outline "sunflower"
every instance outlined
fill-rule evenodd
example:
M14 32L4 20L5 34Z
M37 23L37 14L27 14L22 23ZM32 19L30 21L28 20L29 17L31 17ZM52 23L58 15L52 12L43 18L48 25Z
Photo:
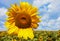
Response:
M38 39L38 41L43 41L43 36L40 35Z
M34 27L36 29L38 27L38 23L42 20L38 19L41 17L39 16L38 15L38 11L37 7L33 7L32 5L27 2L20 2L20 6L19 6L16 4L12 4L10 8L8 8L8 12L6 13L8 16L7 21L6 19L5 25L8 29L7 33L8 31L8 34L13 34L11 33L15 34L14 33L18 35L19 38L23 38L22 37L25 39L29 39L27 38L33 39L34 38L33 29Z
M53 41L52 38L48 37L47 40L48 41Z

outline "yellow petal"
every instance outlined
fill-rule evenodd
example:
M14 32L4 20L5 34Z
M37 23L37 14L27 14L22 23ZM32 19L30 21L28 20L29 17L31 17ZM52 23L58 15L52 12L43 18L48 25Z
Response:
M32 14L30 15L32 16L34 16L40 13L37 12Z
M11 6L15 12L16 8L17 10L16 5L16 4L11 4Z
M39 25L35 23L32 23L32 28L35 28L36 29Z
M34 37L33 31L30 27L30 29L28 29L28 37L31 39L35 38Z
M36 16L37 18L41 18L41 16Z
M12 8L8 8L8 12L11 14L15 12Z
M10 8L16 12L17 11L21 11L20 7L16 4L15 5L14 3L15 7L13 6Z
M25 2L21 2L20 5L21 9L25 9Z
M25 4L27 10L30 6L30 5L27 1Z
M29 14L30 13L32 14L36 12L37 12L38 9L34 7L30 10Z
M18 35L18 37L22 38L23 36L24 39L28 39L28 37L31 39L33 39L34 36L32 28L28 28L26 29L20 29Z
M13 34L11 33L15 32L16 28L10 27L12 28L8 29L8 34Z
M37 19L32 19L32 23L37 23L41 21Z
M15 23L10 24L9 22L5 22L5 24L4 25L8 28L14 27L15 25Z
M15 32L12 33L14 34L18 34L19 30L19 28L15 26L13 27L16 28Z
M10 23L9 22L5 22L4 26L5 25L8 29L10 27Z
M11 16L13 15L9 12L7 12L5 13L9 16Z
M23 32L21 28L18 33L18 37L21 38L22 38L23 34Z
M8 18L5 19L7 20L15 19L12 17L8 17Z
M40 22L39 17L38 19L37 15L35 15L31 17L32 21L32 23L36 23Z

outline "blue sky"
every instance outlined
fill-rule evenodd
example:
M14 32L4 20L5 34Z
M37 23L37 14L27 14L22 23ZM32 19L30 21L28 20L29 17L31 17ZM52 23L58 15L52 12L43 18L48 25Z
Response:
M37 10L41 13L38 15L42 16L41 20L43 21L40 23L39 24L39 28L38 26L37 30L60 30L60 0L21 0L22 1L26 2L27 1L28 2L34 6L35 6L40 10ZM0 32L2 30L6 30L5 26L4 25L5 20L6 22L5 17L6 19L6 14L5 13L7 12L7 8L9 8L11 4L17 3L19 6L20 0L6 0L1 0L0 3Z

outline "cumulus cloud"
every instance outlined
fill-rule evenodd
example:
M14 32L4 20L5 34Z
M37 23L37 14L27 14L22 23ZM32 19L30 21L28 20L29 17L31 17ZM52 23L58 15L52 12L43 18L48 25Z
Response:
M60 8L60 0L34 0L33 3L33 5L38 7L41 14L42 14L42 18L41 19L42 21L39 25L38 29L43 30L59 30L60 28L59 24L60 26L60 15L59 17L60 13L59 15L60 11L59 12ZM53 16L54 16L54 17L53 18ZM54 18L55 18L55 19L54 20Z
M7 9L3 7L4 8L0 8L0 32L2 30L6 30L6 29L4 25L5 19L7 16L6 15Z
M41 20L45 21L45 20L49 19L49 14L44 14L41 19Z
M54 30L52 31L56 30L60 30L60 17L56 18L58 19L52 19L47 21L43 21L40 23L38 28L41 30ZM42 26L42 27L41 28L41 26ZM41 29L42 28L44 29Z
M60 3L60 0L52 0L50 5L48 7L50 12L51 11L55 11L60 10L60 5L59 7Z
M43 5L49 2L49 0L34 0L33 2L33 6L37 6L38 8Z
M45 5L46 4L50 3L47 8L50 9L47 11L51 12L49 11L54 11L55 9L55 11L59 9L60 7L59 8L60 2L60 0L34 0L33 2L33 6L37 6L38 8Z
M7 10L6 8L0 8L0 17L5 15Z

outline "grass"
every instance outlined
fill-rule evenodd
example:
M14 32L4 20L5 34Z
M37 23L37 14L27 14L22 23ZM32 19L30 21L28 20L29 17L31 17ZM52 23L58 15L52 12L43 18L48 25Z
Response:
M19 38L15 35L11 34L12 35L8 35L5 31L1 32L0 33L0 41L60 41L60 30L58 31L34 31L34 34L35 36L33 40L27 39L29 40L22 39L24 38Z

